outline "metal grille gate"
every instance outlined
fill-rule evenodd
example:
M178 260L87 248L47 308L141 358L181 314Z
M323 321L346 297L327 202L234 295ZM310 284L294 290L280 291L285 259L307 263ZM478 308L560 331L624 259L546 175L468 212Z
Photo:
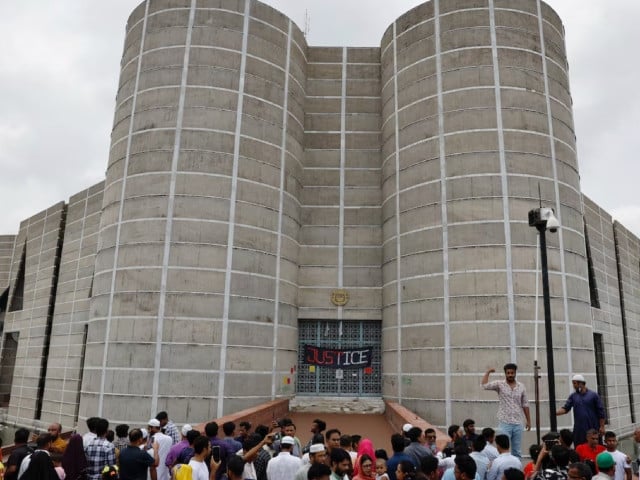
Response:
M368 396L373 397L381 395L381 322L374 321L299 320L299 341L297 387L297 395L362 396ZM372 348L372 360L370 369L365 370L361 368L340 370L333 368L316 366L312 367L305 363L304 352L304 344L326 348L347 349Z

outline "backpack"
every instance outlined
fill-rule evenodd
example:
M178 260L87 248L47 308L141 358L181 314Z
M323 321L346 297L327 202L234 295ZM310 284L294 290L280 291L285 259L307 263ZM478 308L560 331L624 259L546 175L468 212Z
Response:
M177 464L173 470L173 476L174 480L193 480L193 470L191 466L187 464Z

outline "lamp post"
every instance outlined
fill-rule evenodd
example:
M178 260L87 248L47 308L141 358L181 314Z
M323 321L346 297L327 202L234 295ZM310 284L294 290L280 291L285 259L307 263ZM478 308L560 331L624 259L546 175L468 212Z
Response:
M550 300L547 256L546 239L546 231L548 230L552 233L556 232L560 225L551 208L540 208L530 210L528 216L529 226L534 227L538 230L540 241L540 251L543 293L543 300L545 327L545 339L547 359L547 373L549 397L549 409L550 431L556 432L557 428L555 388L552 325L551 321Z

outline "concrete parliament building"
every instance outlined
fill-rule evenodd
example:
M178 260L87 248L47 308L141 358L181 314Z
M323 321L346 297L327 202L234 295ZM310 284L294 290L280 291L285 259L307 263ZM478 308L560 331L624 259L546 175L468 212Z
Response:
M134 425L165 409L175 422L203 421L282 397L368 397L395 400L440 427L472 416L478 425L495 425L497 397L478 386L485 368L515 361L532 398L535 343L545 373L544 326L535 327L537 238L526 214L539 203L554 208L563 227L547 236L558 404L569 394L571 373L580 373L605 397L610 429L629 434L640 407L640 240L581 193L563 27L557 13L540 0L430 0L399 17L382 35L379 48L310 47L299 27L278 11L255 0L147 0L135 9L128 20L105 180L23 221L17 234L0 237L1 401L9 423L36 425L59 420L68 429L95 415ZM327 364L345 351L368 357L365 366ZM541 385L543 428L548 427L546 378ZM558 418L561 427L571 425L570 415ZM312 366L304 347L316 352Z

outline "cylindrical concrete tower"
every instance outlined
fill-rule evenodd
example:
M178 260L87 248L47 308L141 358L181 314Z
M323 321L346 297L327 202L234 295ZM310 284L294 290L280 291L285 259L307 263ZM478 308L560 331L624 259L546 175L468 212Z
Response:
M304 121L303 110L306 67L304 34L287 18L264 4L247 0L177 0L170 2L148 0L135 9L128 22L105 189L80 411L80 416L102 415L114 422L134 421L167 409L176 422L211 418L283 395L281 377L295 365L297 348L297 309L296 304L300 177ZM226 407L223 399L233 397L233 407Z
M472 416L479 425L495 425L495 403L495 394L480 390L480 378L487 367L495 367L500 378L503 364L513 360L520 365L519 375L533 392L532 374L535 340L536 230L527 225L527 212L538 206L540 189L542 205L554 207L563 227L555 234L548 234L552 312L558 393L564 398L570 371L594 371L588 284L576 152L563 30L559 17L540 0L434 0L414 8L394 22L382 39L383 163L383 202L386 264L384 271L384 395L397 400L442 426ZM543 326L540 322L539 337L541 373L546 373ZM547 398L545 377L541 382L543 400Z

